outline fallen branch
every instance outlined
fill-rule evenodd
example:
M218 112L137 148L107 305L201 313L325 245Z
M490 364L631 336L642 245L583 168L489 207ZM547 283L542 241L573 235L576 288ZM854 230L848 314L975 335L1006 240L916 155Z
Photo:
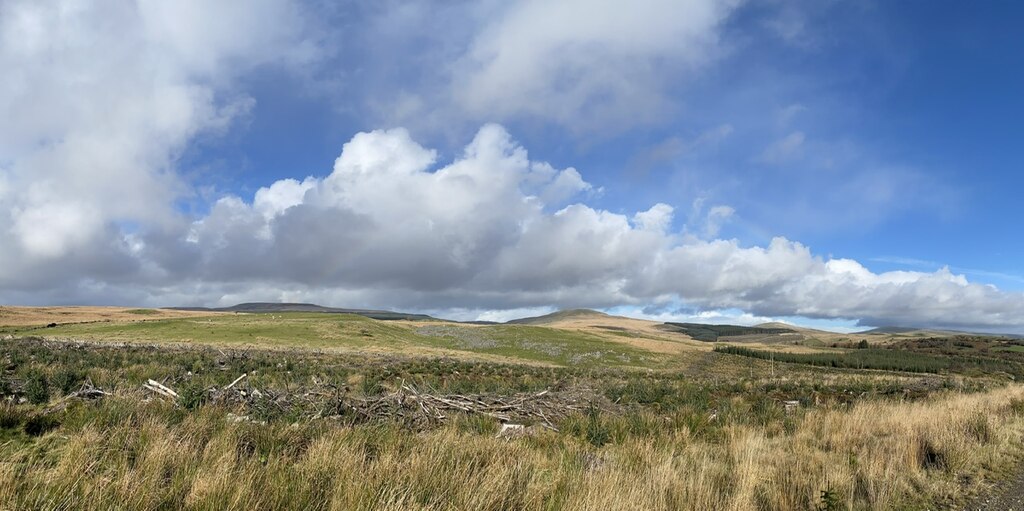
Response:
M96 399L111 395L110 393L106 392L99 388L94 386L90 383L86 383L77 391L72 393L67 396L69 398Z

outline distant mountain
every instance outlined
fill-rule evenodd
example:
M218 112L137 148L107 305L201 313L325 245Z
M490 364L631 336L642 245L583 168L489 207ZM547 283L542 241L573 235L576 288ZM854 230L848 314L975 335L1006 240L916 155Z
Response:
M541 325L549 324L571 319L591 317L610 317L606 314L598 311L587 309L571 309L567 310L563 310L540 316L523 318L507 321L506 324Z
M806 330L817 331L817 330L799 327L783 322L776 321L774 322L769 322L757 324L752 326L759 328L781 329L792 330Z
M254 303L244 303L228 307L217 308L195 307L169 307L174 310L225 312L254 313L271 313L294 312L321 313L352 314L379 320L436 320L438 319L427 315L377 310L326 307L314 304L302 303L280 303L256 302Z
M945 336L968 335L988 337L1000 337L1014 339L1024 339L1024 335L1017 334L978 332L973 331L947 330L894 326L884 326L854 333L850 335L870 334L881 335L907 335L937 337Z
M884 326L854 333L854 335L859 334L906 334L923 330L919 328L892 326Z

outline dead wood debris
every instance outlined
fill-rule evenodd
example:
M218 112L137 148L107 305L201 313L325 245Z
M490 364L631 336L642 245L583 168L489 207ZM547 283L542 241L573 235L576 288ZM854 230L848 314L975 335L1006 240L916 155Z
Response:
M586 409L590 404L581 392L563 392L555 393L548 390L534 393L520 393L508 396L478 394L474 395L439 395L423 392L408 384L402 384L398 391L388 395L370 398L355 398L341 401L340 413L351 416L359 422L370 422L384 418L423 426L446 421L454 414L483 415L494 418L503 423L520 422L532 422L557 431L555 423L569 415Z
M284 413L310 418L330 419L351 424L397 422L421 429L446 422L457 414L489 416L504 424L517 423L531 423L557 432L556 423L571 414L581 412L595 406L605 409L615 408L614 404L599 401L591 389L575 389L555 392L550 390L508 395L482 394L441 394L423 391L410 384L400 383L396 392L378 396L356 396L348 394L347 389L330 386L321 389L290 393L268 389L256 389L243 382L247 375L243 374L223 388L211 387L206 391L210 402L239 407L252 411L260 410ZM143 384L143 388L157 396L176 400L181 396L171 388L152 379ZM232 414L233 417L250 417Z
M74 398L92 400L99 399L111 395L110 393L105 391L100 388L93 385L91 381L86 381L80 388L79 390L68 395L67 398Z

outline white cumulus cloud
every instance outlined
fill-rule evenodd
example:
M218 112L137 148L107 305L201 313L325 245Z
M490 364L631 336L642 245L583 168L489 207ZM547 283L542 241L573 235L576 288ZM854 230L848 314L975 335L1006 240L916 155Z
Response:
M360 133L344 146L332 172L326 177L279 181L258 191L252 204L239 197L225 197L183 233L148 238L142 259L160 262L160 255L181 254L191 262L161 261L167 280L201 282L212 290L246 284L275 296L356 300L361 304L435 310L501 310L580 306L603 307L674 302L709 310L736 309L761 317L794 316L859 319L867 322L1017 328L1023 325L1024 295L974 283L949 271L874 273L853 259L822 259L801 243L778 237L765 247L744 246L737 240L698 238L671 228L673 208L663 203L630 215L594 208L580 201L589 187L575 168L558 169L532 159L500 125L484 125L455 161L439 165L436 152L417 144L404 129ZM544 191L566 179L580 184L570 187L569 205L551 207ZM706 233L735 213L731 207L715 206L700 220Z
M197 135L219 133L253 106L252 99L229 88L233 78L256 66L273 62L303 62L315 57L316 48L303 36L303 21L295 5L283 0L205 2L197 0L162 2L119 0L99 2L8 0L0 8L0 114L0 234L6 242L0 245L0 287L15 288L49 278L57 282L81 272L132 271L133 264L123 265L128 248L119 232L124 225L167 225L181 221L173 203L191 192L174 168L175 159Z

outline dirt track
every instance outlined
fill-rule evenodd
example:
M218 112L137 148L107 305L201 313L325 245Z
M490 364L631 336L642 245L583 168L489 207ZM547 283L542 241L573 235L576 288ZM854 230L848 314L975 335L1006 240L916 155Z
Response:
M1006 481L994 488L988 494L977 497L966 506L960 508L964 511L1024 511L1024 472L1019 472L1017 476L1013 479Z

